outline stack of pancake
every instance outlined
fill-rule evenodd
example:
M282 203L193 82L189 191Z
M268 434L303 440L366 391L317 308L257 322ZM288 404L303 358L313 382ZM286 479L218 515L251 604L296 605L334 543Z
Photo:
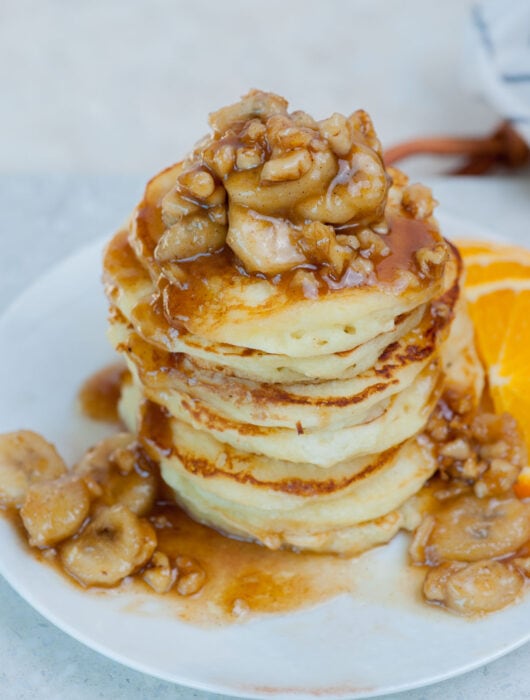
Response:
M383 204L383 255L374 254L365 279L353 265L334 276L325 260L319 267L313 260L273 275L247 269L228 241L180 261L160 254L161 240L169 229L164 206L186 168L204 166L204 148L152 179L127 228L117 233L106 250L104 264L106 291L111 304L110 338L131 372L122 389L121 414L129 428L137 432L146 452L160 464L162 477L173 491L176 501L196 519L230 535L254 540L274 549L284 546L315 551L356 553L389 540L401 528L415 528L419 518L413 498L437 468L432 445L421 433L450 376L476 400L481 392L482 377L466 312L458 300L460 269L458 253L443 240L431 215L405 208L407 181L398 172ZM242 128L241 115L221 133L213 133L216 142ZM228 190L226 229L230 231L231 190L219 173L214 173ZM267 125L269 116L254 107L251 118ZM458 328L449 332L456 312Z

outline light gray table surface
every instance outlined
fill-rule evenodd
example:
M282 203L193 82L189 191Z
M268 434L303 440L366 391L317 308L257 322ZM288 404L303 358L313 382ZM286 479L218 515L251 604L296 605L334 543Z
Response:
M0 0L0 313L45 269L90 241L112 232L127 216L151 173L182 155L205 130L205 115L254 86L285 94L295 109L304 108L319 117L364 106L372 115L382 141L388 145L409 137L431 134L487 134L501 119L494 106L479 100L473 85L465 85L465 30L475 0L445 0L439 3L422 0L270 0L263 4L243 0L93 0L84 3L61 0ZM124 668L74 641L38 615L0 577L0 699L21 700L37 697L53 700L211 698L210 694L178 687ZM435 193L445 209L530 243L530 178L435 181ZM488 700L530 698L530 649L529 645L481 669L432 687L400 695L411 700ZM407 172L423 173L443 166L427 158L406 163Z
M113 231L125 218L142 191L145 176L104 176L42 175L0 176L0 239L2 243L2 256L0 260L0 312L50 265L92 240ZM81 645L45 621L0 578L0 696L5 700L23 700L36 697L58 700L91 700L96 697L123 700L186 698L214 698L211 694L176 686L128 669ZM530 176L478 179L438 179L431 182L437 197L445 210L478 223L530 245ZM521 699L530 697L530 644L523 647L481 669L427 688L403 692L399 697L414 700L496 700L500 698Z

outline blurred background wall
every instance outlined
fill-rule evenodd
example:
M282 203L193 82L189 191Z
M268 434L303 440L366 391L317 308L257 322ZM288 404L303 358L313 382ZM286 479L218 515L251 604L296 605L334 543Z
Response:
M304 108L320 119L334 111L349 112L362 106L371 113L385 146L412 136L436 133L485 133L499 120L496 114L462 85L464 33L473 0L269 0L260 3L252 0L1 0L0 9L0 172L150 173L180 158L206 130L206 113L235 100L252 86L275 91L287 97L294 109ZM431 167L424 158L407 168L421 171Z

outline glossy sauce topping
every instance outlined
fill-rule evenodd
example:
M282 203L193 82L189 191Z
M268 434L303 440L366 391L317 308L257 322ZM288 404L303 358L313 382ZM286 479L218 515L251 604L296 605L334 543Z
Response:
M99 595L114 594L133 590L136 594L131 608L142 612L144 603L151 610L153 597L160 599L164 614L173 614L180 619L206 626L244 621L258 614L283 613L314 605L338 594L352 591L354 587L351 561L334 556L269 550L259 545L230 538L190 518L174 501L171 491L160 478L157 465L146 457L143 451L133 442L134 465L131 471L124 471L114 463L111 449L95 448L92 467L78 467L73 469L95 489L89 514L79 531L67 543L81 537L102 506L111 507L125 498L130 499L133 492L144 499L145 489L153 488L153 477L157 494L148 512L141 514L153 527L156 534L156 551L167 556L173 571L173 584L168 592L158 594L147 582L151 562L116 585L107 588L92 585L88 590ZM80 391L80 403L87 416L101 420L118 420L117 405L121 386L127 371L122 364L114 364L97 372L86 380ZM43 563L53 567L72 584L84 589L84 585L69 573L62 556L63 542L42 548L30 547L18 507L6 507L0 511L11 523L27 551ZM172 446L168 423L160 407L159 412L151 411L139 437L149 449L149 442L156 444L157 450L170 452ZM200 574L199 584L189 585L189 571ZM60 500L61 481L57 481L57 494Z
M421 249L431 249L443 240L434 225L405 216L393 216L389 222L389 231L383 238L389 252L385 256L372 253L370 259L374 267L373 276L364 276L347 268L341 278L335 279L327 266L305 265L271 277L258 273L249 274L242 268L232 250L226 246L215 252L197 256L193 259L176 263L165 263L158 285L166 318L171 325L178 327L208 308L218 310L220 318L228 309L223 306L223 290L244 288L263 281L267 286L268 300L256 311L262 313L271 305L288 303L317 295L321 297L354 287L375 286L391 289L399 280L402 272L412 273L420 286L432 283L442 272L442 268L435 269L433 276L427 277L421 273L416 254ZM136 236L144 242L144 250L148 255L159 230L163 227L160 216L155 207L145 204L138 211ZM312 274L311 284L299 284L298 273L302 270ZM147 262L148 267L153 264L152 260Z
M419 268L415 255L418 250L426 247L430 248L443 240L436 226L432 223L403 215L394 215L389 218L388 233L381 237L390 250L386 256L376 255L371 257L375 267L375 278L370 284L388 284L394 282L396 271L405 270L418 274ZM195 287L204 286L210 277L221 277L228 283L237 276L267 279L263 273L248 274L238 262L236 257L229 247L225 246L216 252L196 256L192 259L179 262L177 267L184 273L183 290L192 295ZM159 206L144 201L137 212L135 239L141 241L147 256L151 257L156 241L164 229ZM275 285L288 285L298 268L269 278ZM326 268L313 265L304 265L303 268L319 272L322 280L326 280ZM343 234L354 234L359 227L343 227L337 231ZM326 293L334 289L327 284L322 284L320 292Z
M385 237L385 242L390 249L390 255L380 258L375 265L377 283L382 285L391 284L396 280L396 276L402 271L410 272L422 279L419 268L416 253L423 248L430 248L436 243L442 240L439 232L426 222L403 216L396 216L391 219L388 233Z
M337 114L319 122L301 111L288 113L286 100L269 92L251 91L238 102L210 115L211 134L204 138L185 159L171 166L152 178L130 224L131 246L156 283L162 275L166 314L176 322L190 318L195 307L218 302L219 291L228 288L235 290L231 304L245 304L247 298L239 292L261 279L272 285L275 306L301 297L312 298L352 287L394 284L402 272L414 274L419 285L440 277L446 251L432 213L436 203L427 187L409 184L408 178L397 170L385 171L381 147L369 115L360 109L347 117ZM415 254L423 249L423 262Z
M319 603L335 595L356 591L362 571L352 559L287 551L272 551L252 543L231 539L191 519L173 502L171 491L160 481L157 467L133 439L124 435L111 437L107 450L98 446L73 472L75 478L86 480L93 498L90 510L76 533L54 544L27 549L42 562L55 567L77 586L74 560L64 557L65 548L83 540L92 523L114 504L145 504L149 490L153 494L148 507L136 518L152 529L157 555L168 561L172 574L170 585L163 593L149 582L154 560L144 558L132 573L112 588L112 592L131 591L139 593L127 607L137 612L153 613L152 596L160 598L160 612L200 625L228 624L249 619L254 615L284 613ZM516 598L530 572L530 536L529 505L514 498L511 487L521 467L525 452L513 419L506 415L495 416L479 411L470 415L465 403L444 395L423 439L438 441L452 450L439 453L440 471L418 496L427 519L418 528L410 550L413 562L428 573L423 593L429 602L461 614L479 615L505 606ZM163 410L151 413L147 428L139 437L149 450L149 441L156 442L157 450L170 452L172 444ZM32 505L26 500L21 509L4 506L3 514L12 522L26 547L27 537L21 519L40 512L34 493ZM491 462L474 477L463 472L462 454L466 449ZM88 557L95 535L105 549L116 542L103 531L95 530L83 555ZM59 507L63 503L61 490L67 484L61 476L55 480ZM91 590L101 596L110 590L91 583ZM499 465L491 455L502 453L509 461ZM453 587L465 586L464 597L455 597ZM37 446L32 432L23 434ZM97 570L100 565L96 558L89 568ZM46 505L52 493L46 485ZM510 464L513 474L505 471ZM100 462L106 454L107 464Z
M86 416L95 420L109 422L120 422L117 408L124 374L126 370L123 363L115 363L98 371L87 379L80 388L78 395L78 399L81 411Z
M230 538L194 521L175 505L165 505L159 501L150 517L156 528L159 548L174 562L179 556L193 559L204 571L206 576L204 585L199 592L188 597L179 595L177 586L164 596L164 603L182 619L204 625L243 621L257 614L283 613L311 606L344 592L352 591L354 587L351 561L332 556L269 550L259 545ZM137 578L137 585L146 591L148 587Z
M30 547L19 513L15 508L0 510L1 514L11 522L27 552L65 577L70 584L97 595L116 595L127 592L135 592L134 602L127 598L126 607L135 612L153 612L153 598L159 599L161 606L160 610L165 616L172 614L185 621L204 626L243 622L259 614L273 614L289 612L315 605L339 594L354 591L352 561L334 556L269 550L259 545L227 537L193 520L168 498L170 491L160 482L158 497L146 518L156 530L157 552L167 555L174 573L174 583L167 593L157 593L145 582L144 577L149 570L149 564L113 587L105 588L94 586L87 589L69 575L61 560L61 544L43 549ZM197 591L185 584L185 576L190 570L201 575Z
M169 592L157 594L143 579L144 569L114 587L85 589L64 571L56 548L40 550L29 546L18 512L14 509L0 510L0 514L10 521L26 551L44 564L51 566L60 574L65 576L70 585L101 595L132 591L137 594L133 603L128 603L128 607L136 612L153 608L149 601L154 597L160 600L165 615L172 614L185 621L204 626L243 622L256 615L285 613L313 606L342 593L353 592L355 588L352 561L334 556L269 550L259 545L229 538L193 520L175 504L169 504L163 498L156 502L148 518L156 530L158 542L157 550L167 555L176 569L182 560L190 562L194 569L205 573L204 583L197 593L182 595L179 591L178 580Z

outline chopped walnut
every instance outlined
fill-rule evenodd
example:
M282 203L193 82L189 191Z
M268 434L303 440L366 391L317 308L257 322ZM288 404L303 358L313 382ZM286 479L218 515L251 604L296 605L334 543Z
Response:
M312 160L308 150L299 149L291 151L284 155L268 161L264 166L261 173L261 178L262 182L280 182L299 179L303 175L310 169Z
M427 219L431 216L437 203L433 197L430 188L420 184L411 184L403 191L402 200L402 207L415 218L422 220Z
M372 223L371 228L374 233L381 235L385 235L389 233L389 226L387 221L383 218L380 222Z
M203 139L187 159L173 168L176 179L175 186L161 199L162 219L166 228L156 244L155 257L161 263L176 263L214 252L228 244L248 272L261 272L272 276L305 264L329 267L333 278L341 274L356 257L353 251L360 247L364 258L387 255L391 251L382 238L389 230L385 215L389 183L382 159L381 147L368 114L360 110L347 117L336 113L318 123L303 111L289 113L284 98L254 90L234 104L215 112L210 118L213 134ZM401 206L405 184L396 175L394 183L396 206ZM342 232L334 227L347 227L351 244L344 241ZM178 270L169 265L168 275L179 279ZM410 188L403 204L413 200L415 190ZM256 241L264 235L265 242ZM270 242L273 246L264 254Z
M286 114L288 104L285 99L277 95L270 93L266 93L256 90L252 90L238 102L232 105L223 108L211 114L209 120L210 125L216 134L221 134L225 132L236 123L246 121L253 118L267 118L276 114Z
M216 187L215 181L211 174L207 171L202 169L191 169L193 170L188 170L179 176L178 181L184 190L189 192L191 196L204 201L208 199L213 193Z
M336 234L336 240L340 245L349 247L353 250L357 250L360 248L360 244L359 240L357 236L353 234L345 235L347 234Z
M264 159L264 152L259 148L255 146L251 147L241 147L237 149L235 163L237 170L242 171L248 170L256 168L262 164Z
M226 143L218 146L212 155L212 168L220 178L224 178L232 170L236 167L236 149L232 144Z
M162 219L167 228L180 221L185 217L200 211L200 205L195 201L184 196L180 188L174 188L165 195L162 201Z
M442 445L439 451L440 455L454 459L465 460L471 456L471 448L468 442L461 437L459 437Z
M331 117L320 122L319 126L322 137L326 139L334 152L337 156L342 157L346 156L351 149L353 140L350 125L345 117L338 113L334 113Z
M328 262L336 277L340 277L345 267L355 254L351 248L338 242L332 227L318 222L314 222L303 227L298 242L298 248L302 251L309 262L317 263Z
M358 273L362 278L366 280L370 279L373 274L374 270L374 265L372 261L361 256L358 256L350 261L349 267L352 271Z
M305 127L309 128L314 130L318 128L318 124L310 115L300 109L291 113L291 119L296 126Z
M177 592L182 596L190 596L199 593L206 583L206 572L195 559L187 557L179 556L176 561L178 576L176 586Z
M258 119L251 119L242 131L240 137L243 142L254 143L262 140L266 133L266 128L264 124Z
M412 272L413 271L403 269L399 269L396 273L394 282L393 287L396 293L399 293L408 288L416 288L420 285L420 281L417 275Z
M154 256L166 278L178 286L184 285L190 268L183 263L230 248L235 255L235 268L241 273L264 274L273 278L301 267L315 269L322 280L334 281L351 269L343 284L375 283L381 258L391 254L393 239L384 239L396 217L426 221L436 243L417 252L418 271L406 265L392 273L395 293L423 285L427 276L440 278L448 247L438 235L432 212L436 203L427 188L409 184L408 179L396 169L385 170L380 143L368 114L361 109L347 117L338 113L318 122L303 111L288 112L288 102L275 94L253 90L237 102L210 115L211 134L202 139L186 159L165 171L153 198L160 207L164 229L154 231ZM357 260L356 251L367 263Z
M525 446L514 419L507 414L497 415L478 411L470 407L468 401L459 399L457 395L446 392L430 418L426 432L438 446L438 464L442 480L454 480L468 486L472 486L476 495L480 498L501 495L510 492L521 470L527 463Z
M311 270L299 269L295 271L295 272L290 282L290 287L294 289L301 289L304 297L308 299L314 299L318 298L319 286L318 281L315 275Z
M176 570L172 567L168 556L164 553L160 551L155 551L143 574L143 580L156 592L161 594L169 591L173 585L176 579Z
M431 248L420 248L416 253L416 258L419 265L421 274L428 275L433 267L437 267L445 263L448 254L446 245L441 243Z
M190 258L196 255L215 251L224 245L227 231L225 209L224 205L226 194L224 187L217 183L212 173L203 166L191 166L186 168L183 164L178 170L176 186L162 198L161 207L162 219L167 228L159 240L155 249L155 257L159 262Z
M265 129L272 158L275 158L292 150L299 149L305 149L311 146L318 134L317 127L306 128L302 126L294 124L292 118L287 116L273 116L268 121Z
M353 133L361 137L363 142L377 153L382 159L382 146L377 136L371 119L368 113L364 110L360 109L352 113L348 119L348 122Z
M370 256L374 254L383 257L387 256L390 252L389 247L381 237L371 229L362 229L356 236L362 251Z
M486 466L483 476L474 485L475 494L480 498L490 496L501 495L509 491L514 485L517 480L521 467L505 459L495 458L489 462L489 466Z

